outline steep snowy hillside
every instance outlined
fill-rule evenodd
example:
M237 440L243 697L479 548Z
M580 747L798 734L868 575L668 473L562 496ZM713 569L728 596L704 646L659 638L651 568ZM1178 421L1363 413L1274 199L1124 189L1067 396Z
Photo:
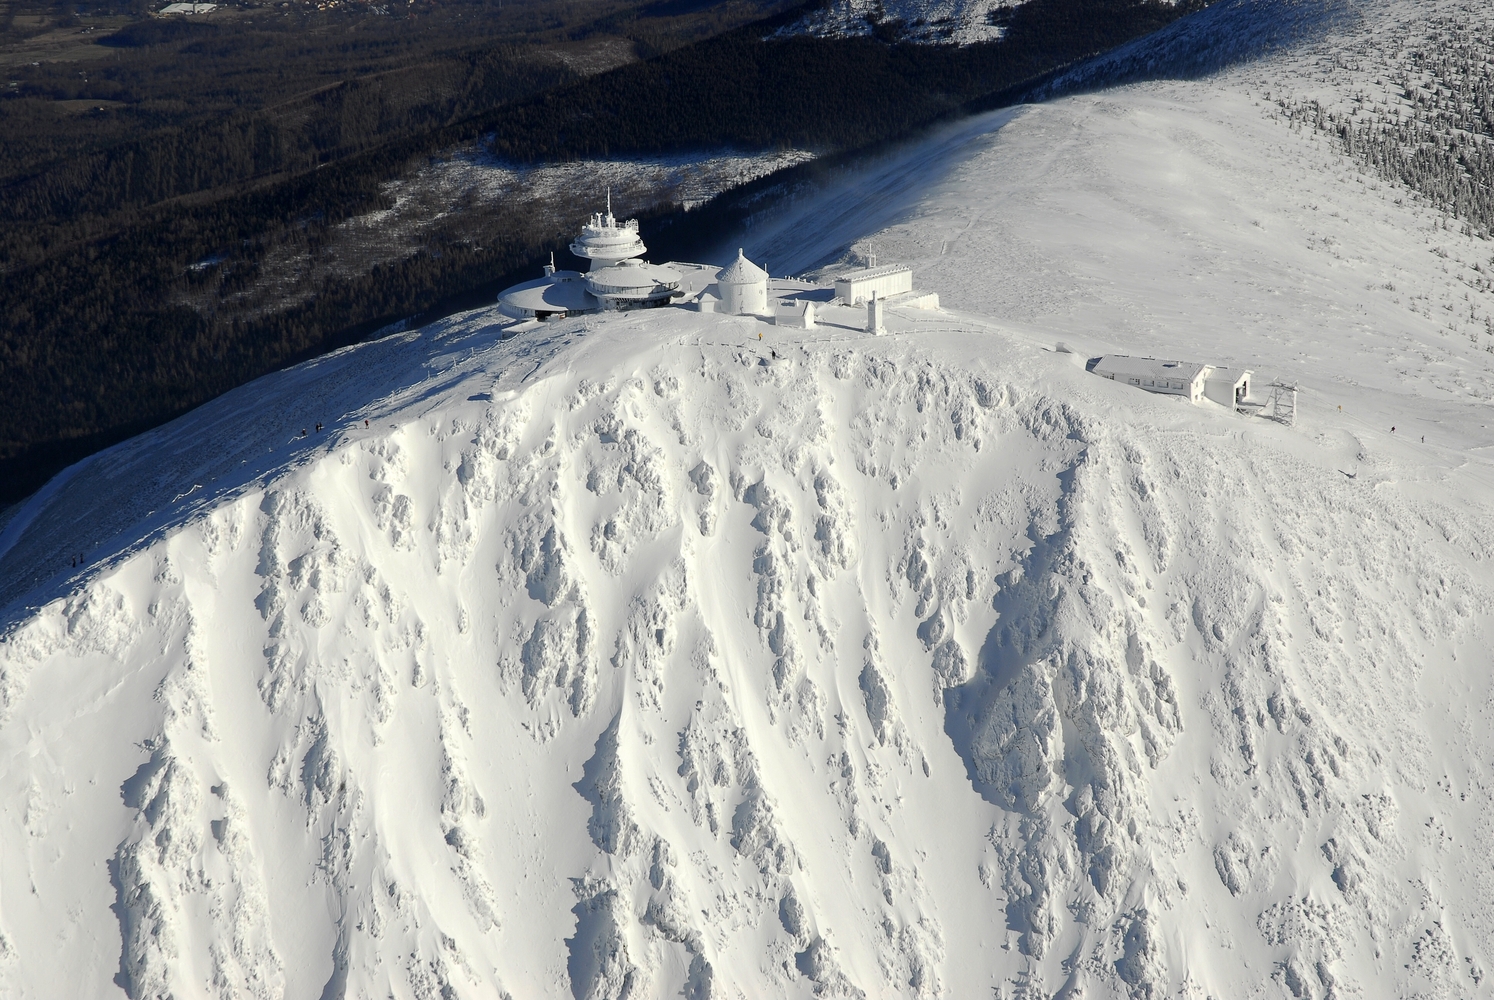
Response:
M780 30L779 35L806 34L839 37L871 35L879 24L897 24L903 37L922 42L964 44L999 39L1003 34L1002 16L1022 0L851 0L830 0L822 6Z
M1134 393L979 323L947 317L881 340L830 327L797 337L769 326L761 349L750 321L679 314L627 314L500 343L484 315L347 354L427 367L426 388L360 411L361 387L295 371L284 377L337 413L330 439L266 482L239 486L15 622L3 644L5 994L170 995L511 995L967 995L987 988L1235 995L1243 978L1264 990L1472 991L1489 963L1488 691L1489 517L1341 475L1335 448L1302 431ZM248 419L235 442L246 451L283 447L272 428ZM218 404L243 414L255 386ZM60 940L77 961L50 960Z
M1343 34L1197 83L1148 83L964 123L754 232L775 273L869 252L916 262L918 282L959 311L892 310L888 337L857 332L854 311L827 308L816 330L670 309L567 320L501 340L496 312L476 312L272 375L68 471L0 530L0 996L177 997L751 997L768 996L1433 997L1494 995L1494 816L1492 352L1487 350L1489 245L1372 173L1264 93L1331 91ZM1296 427L1143 393L1085 373L1086 354L1115 350L1242 364L1304 386ZM1381 31L1383 7L1334 31Z

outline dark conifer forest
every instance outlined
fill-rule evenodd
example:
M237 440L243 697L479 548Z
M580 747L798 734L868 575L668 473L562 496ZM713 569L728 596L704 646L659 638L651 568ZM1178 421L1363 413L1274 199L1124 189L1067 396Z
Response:
M109 9L12 3L0 12L0 504L24 497L65 465L268 372L365 337L396 320L484 302L566 240L585 208L517 199L431 224L408 253L317 269L339 224L390 207L390 184L462 149L478 149L515 164L699 150L809 149L832 163L1009 92L1053 70L1151 31L1198 7L1141 0L1034 0L1009 10L1002 40L964 47L906 44L896 22L860 38L768 37L803 11L762 0L700 5L592 0L225 5L210 15L157 17L140 1ZM688 211L662 203L636 205L667 246L689 248L735 219L729 202Z
M1396 69L1374 91L1357 94L1351 111L1334 111L1314 101L1275 99L1280 113L1295 123L1302 123L1334 137L1373 174L1414 191L1450 219L1461 220L1464 230L1485 240L1494 238L1494 39L1480 33L1456 17L1434 18L1438 46L1398 50L1392 58L1381 57Z

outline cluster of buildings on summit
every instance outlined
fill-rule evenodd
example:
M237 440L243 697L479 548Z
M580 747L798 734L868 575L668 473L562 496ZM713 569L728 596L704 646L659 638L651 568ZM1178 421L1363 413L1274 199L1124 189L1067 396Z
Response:
M878 266L874 256L867 267L840 274L831 288L795 279L773 279L739 249L736 259L723 268L687 263L652 264L641 259L646 252L636 220L619 221L612 212L609 192L606 213L594 213L570 246L571 253L589 262L586 272L556 269L553 257L540 278L510 287L499 294L500 312L515 320L551 320L579 314L671 306L712 313L770 318L779 326L815 328L822 312L836 311L835 324L845 328L845 308L865 307L865 331L883 332L887 304L937 310L938 296L913 291L911 268L902 265ZM1206 397L1237 412L1258 412L1264 404L1251 398L1252 372L1204 364L1117 355L1089 359L1086 369L1099 376L1155 393L1180 396L1195 404ZM1273 384L1274 389L1291 391L1291 419L1295 417L1295 386ZM1272 409L1283 416L1281 392Z
M937 294L914 294L911 268L904 266L872 266L842 274L834 283L833 297L824 286L791 279L774 280L739 249L736 259L723 268L687 263L651 264L641 259L646 252L636 220L619 221L612 212L609 197L606 213L595 213L570 246L571 253L589 262L586 272L556 269L553 258L540 278L507 288L499 296L500 311L509 318L544 320L579 314L669 306L733 315L771 318L779 325L813 328L817 322L817 309L829 306L866 306L866 329L875 333L883 329L886 303L929 309L938 307Z

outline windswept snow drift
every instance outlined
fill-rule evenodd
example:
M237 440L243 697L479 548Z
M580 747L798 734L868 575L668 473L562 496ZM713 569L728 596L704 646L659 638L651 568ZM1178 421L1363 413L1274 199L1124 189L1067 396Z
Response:
M806 254L854 240L897 249L947 301L1007 318L890 309L891 336L869 338L831 320L809 332L675 309L572 319L501 342L494 313L473 313L272 375L82 465L9 521L0 543L0 994L7 996L256 997L1259 996L1488 996L1493 935L1490 510L1487 353L1452 325L1485 302L1458 279L1484 246L1358 179L1323 143L1262 114L1243 76L1062 101L1021 115L965 157L908 155L875 182L908 217L868 237L848 210L763 234ZM1308 385L1295 429L1104 382L1052 339L1237 361Z

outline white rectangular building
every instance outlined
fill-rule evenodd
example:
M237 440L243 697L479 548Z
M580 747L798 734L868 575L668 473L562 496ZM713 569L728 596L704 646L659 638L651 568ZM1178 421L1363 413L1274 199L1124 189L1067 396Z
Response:
M1153 392L1186 396L1193 403L1206 398L1237 411L1248 402L1253 371L1220 367L1196 363L1111 355L1089 360L1085 368L1095 374Z
M778 299L775 305L775 325L811 329L816 327L815 303L809 300L799 299Z
M846 273L838 277L835 282L835 295L847 305L857 305L869 300L875 294L877 298L885 299L912 291L912 269L903 265L888 265L879 267L874 266Z
M1125 356L1111 355L1092 359L1086 365L1087 370L1099 376L1141 388L1151 392L1184 396L1195 403L1203 396L1206 380L1212 370L1211 366L1195 363Z
M1247 370L1218 367L1210 368L1205 385L1205 395L1212 400L1237 411L1248 400L1253 372Z

